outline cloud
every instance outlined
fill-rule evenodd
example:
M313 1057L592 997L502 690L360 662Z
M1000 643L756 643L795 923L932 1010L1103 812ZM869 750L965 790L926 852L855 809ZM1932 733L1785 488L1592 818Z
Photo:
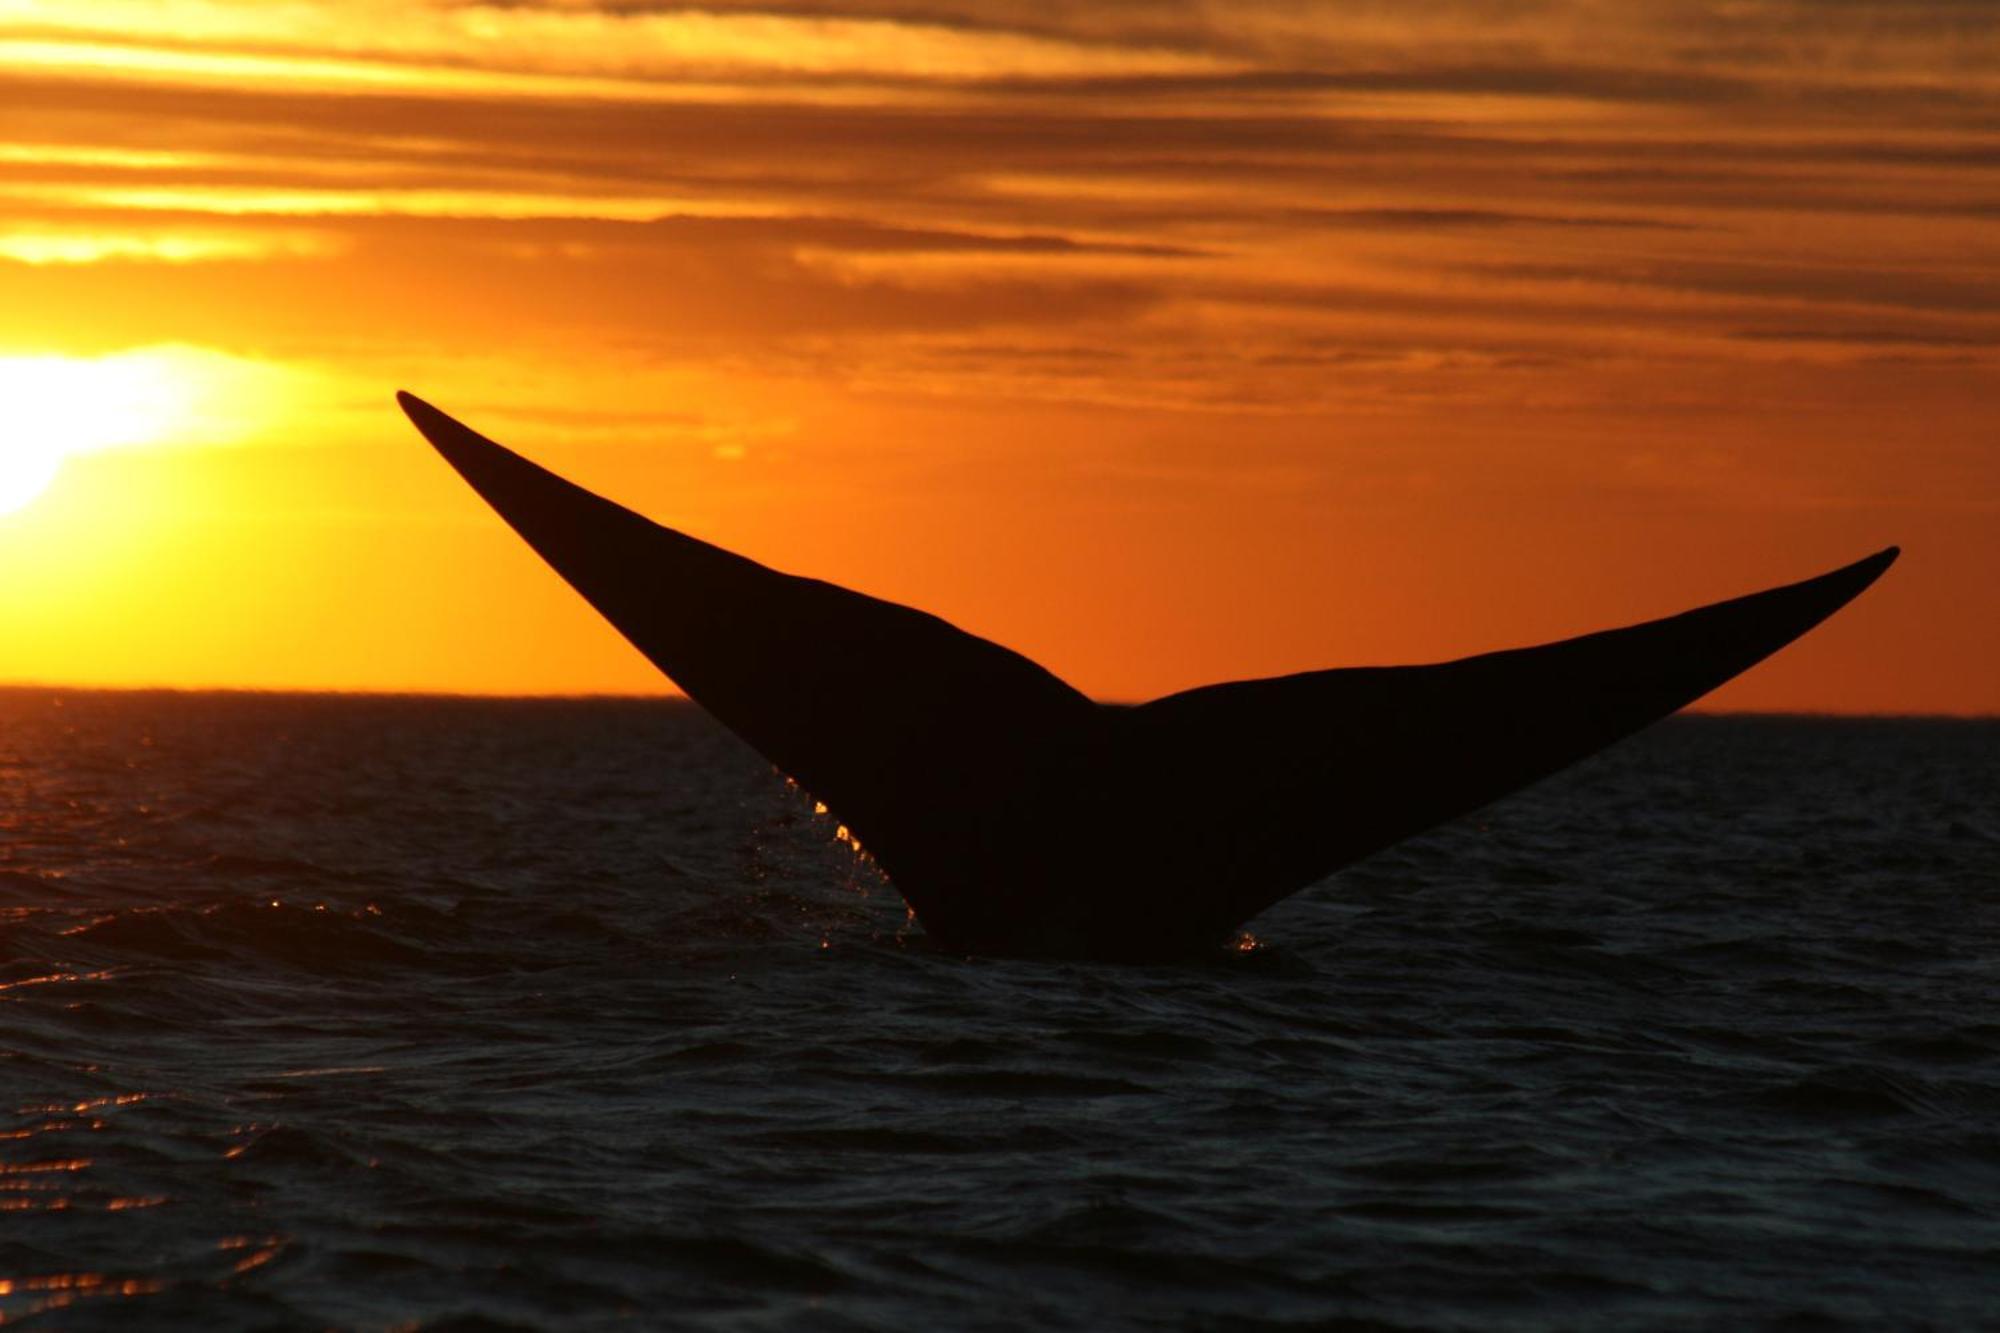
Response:
M1772 327L1733 330L1729 336L1746 341L1871 347L1878 346L1955 349L2000 347L2000 329L1984 332L1942 331L1901 328L1862 328Z
M1534 227L1595 229L1696 230L1695 224L1641 216L1600 215L1578 216L1468 208L1385 207L1338 209L1294 209L1287 215L1292 220L1318 226L1340 226L1398 231L1437 229Z
M1229 58L1195 49L1075 40L1051 33L842 12L786 13L776 9L730 12L699 8L623 11L571 6L385 4L380 0L262 5L95 0L89 6L13 0L0 14L27 35L15 38L15 61L107 65L167 76L293 77L333 84L381 85L425 78L464 90L526 85L479 77L481 73L575 76L594 81L755 75L972 81L1012 77L1092 77L1210 72L1232 68Z
M1590 266L1532 263L1479 265L1470 270L1488 276L1540 284L1651 288L1660 291L1751 298L1763 301L1838 306L1872 306L1919 312L1947 312L1979 315L2000 314L2000 281L1963 274L1945 275L1920 267L1894 268L1847 263L1814 263L1791 261L1662 260L1638 264Z
M275 231L233 232L204 228L134 228L44 229L17 226L0 228L0 260L33 265L77 265L115 261L184 264L243 263L282 257L321 257L340 253L343 242L320 233Z
M681 5L580 4L27 5L0 0L0 38L91 48L95 63L0 64L14 144L0 189L17 245L0 258L70 257L69 274L0 272L0 295L80 337L162 336L176 318L249 343L465 338L600 343L772 361L829 353L888 377L978 373L1072 389L1097 374L1087 359L1032 351L1115 340L1146 394L1185 374L1249 375L1278 403L1313 399L1312 374L1515 376L1587 364L1606 337L1686 359L1760 355L1748 329L1797 327L1797 309L1882 311L1873 324L1977 323L1992 313L1993 284L1900 219L1948 229L1990 214L2000 193L2000 150L1965 126L2000 113L2000 78L1964 70L1990 43L1959 5L1924 5L1872 47L1887 10L1760 0L1720 9L1641 0L1613 9L1576 0L1385 7L1264 0L1051 6L963 0ZM1811 262L1772 263L1770 247L1803 228ZM996 330L1019 355L967 354ZM257 265L255 288L216 279Z

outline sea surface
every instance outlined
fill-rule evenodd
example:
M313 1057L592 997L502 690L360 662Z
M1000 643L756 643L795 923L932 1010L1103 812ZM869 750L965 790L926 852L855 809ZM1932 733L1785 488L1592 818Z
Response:
M686 704L0 691L0 1321L41 1328L1055 1329L2000 1327L2000 723L1682 717L1477 815L1371 859L1265 913L1241 948L1176 967L974 960L933 951L891 887L761 761ZM1162 810L1160 837L1200 812Z

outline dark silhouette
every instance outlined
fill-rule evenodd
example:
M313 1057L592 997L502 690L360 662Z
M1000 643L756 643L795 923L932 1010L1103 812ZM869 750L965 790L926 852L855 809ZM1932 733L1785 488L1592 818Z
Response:
M1819 577L1627 628L1435 665L1332 670L1204 687L1132 707L1098 705L1032 661L920 611L772 569L656 524L530 463L406 393L401 406L456 470L568 581L683 690L839 816L895 883L932 937L952 951L1151 960L1213 949L1259 910L1363 856L1533 782L1688 704L1801 635L1866 588L1899 554L1894 547Z

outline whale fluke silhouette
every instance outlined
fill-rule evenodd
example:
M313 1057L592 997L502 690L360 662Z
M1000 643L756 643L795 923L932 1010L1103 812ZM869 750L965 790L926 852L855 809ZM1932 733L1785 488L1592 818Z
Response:
M462 477L558 572L683 691L832 810L866 847L940 946L957 952L1154 959L1210 950L1257 912L1350 862L1533 782L1688 704L1803 634L1865 589L1899 554L1894 547L1818 577L1626 628L1433 665L1336 669L1202 687L1136 706L1099 705L1029 659L926 613L817 580L788 575L657 524L534 465L405 392L397 397L412 421Z

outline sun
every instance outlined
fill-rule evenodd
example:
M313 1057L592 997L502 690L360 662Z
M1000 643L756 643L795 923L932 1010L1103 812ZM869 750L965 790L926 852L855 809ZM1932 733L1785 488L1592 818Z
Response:
M0 516L13 513L39 497L56 475L61 459L60 452L54 448L25 441L10 441L0 447Z
M182 428L189 397L170 359L147 351L92 358L53 355L0 356L0 516L28 506L46 490L66 457L92 449L155 441Z

